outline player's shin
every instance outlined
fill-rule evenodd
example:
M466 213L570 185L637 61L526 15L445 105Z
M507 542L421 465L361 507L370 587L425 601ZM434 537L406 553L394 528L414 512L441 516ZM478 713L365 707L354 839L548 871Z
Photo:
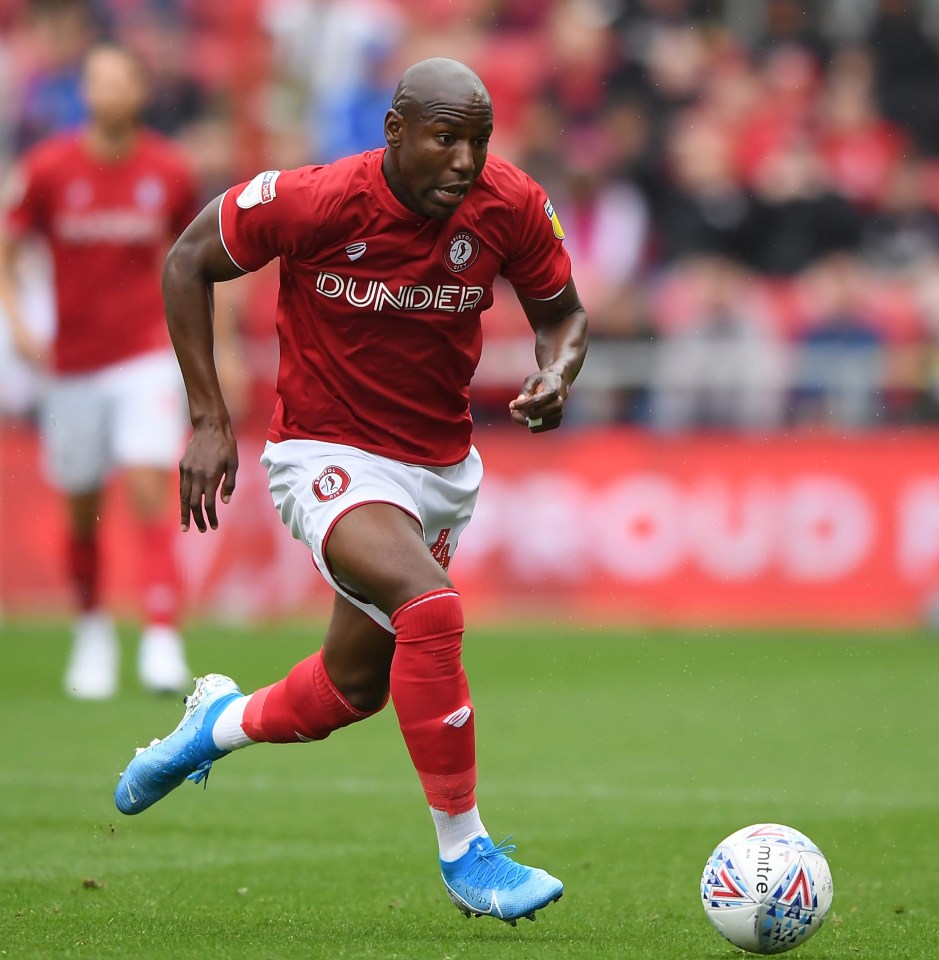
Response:
M476 774L474 716L470 693L461 660L463 616L459 594L450 588L421 595L396 610L391 619L396 633L396 647L391 669L391 692L402 733L431 808L443 860L453 860L466 852L472 839L485 833L475 805Z

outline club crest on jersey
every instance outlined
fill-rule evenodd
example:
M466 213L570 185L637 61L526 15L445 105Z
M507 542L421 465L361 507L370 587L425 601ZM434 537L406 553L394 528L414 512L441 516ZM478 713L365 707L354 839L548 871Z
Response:
M366 251L368 245L363 240L346 245L344 249L350 261L355 261L362 257Z
M565 234L561 225L559 219L551 201L547 199L544 205L544 210L548 219L552 222L553 231L556 237L561 240L565 239Z
M312 490L316 498L321 502L333 500L345 492L351 482L351 476L342 468L331 464L323 470L312 483Z
M461 232L454 235L450 240L445 256L446 264L452 272L461 272L471 266L479 254L479 242L473 235L467 232Z
M259 174L247 184L237 198L236 203L241 209L249 209L259 204L267 204L276 198L276 183L281 171L277 170L269 170Z

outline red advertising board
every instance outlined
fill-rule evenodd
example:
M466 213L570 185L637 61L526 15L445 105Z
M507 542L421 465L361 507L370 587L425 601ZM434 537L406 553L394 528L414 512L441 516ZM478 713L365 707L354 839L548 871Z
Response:
M481 432L477 441L487 469L477 511L449 568L473 616L529 616L551 619L707 626L742 624L872 626L918 624L939 601L939 442L929 431L890 436L659 437L622 430L565 431L541 436L510 430ZM178 545L193 613L250 618L328 610L329 591L317 577L305 549L282 528L268 497L265 474L257 463L261 440L242 439L238 489L216 533L179 535ZM61 505L40 478L36 441L30 430L7 427L0 442L0 603L4 609L23 612L67 608L68 594L60 571ZM105 522L108 594L120 609L132 609L135 564L126 506L117 486Z

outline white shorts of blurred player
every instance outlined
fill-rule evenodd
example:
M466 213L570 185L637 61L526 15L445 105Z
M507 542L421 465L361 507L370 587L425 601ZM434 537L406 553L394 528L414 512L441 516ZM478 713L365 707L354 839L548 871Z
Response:
M449 467L429 467L407 464L349 446L311 440L290 440L267 443L260 462L268 471L270 490L274 504L293 536L310 547L316 567L333 588L389 632L393 632L388 615L347 588L334 577L325 556L328 538L336 523L351 510L368 503L387 503L395 505L420 522L428 549L446 570L474 509L483 472L482 461L474 446L464 461Z
M87 373L55 376L42 403L40 427L44 443L45 465L50 481L62 492L77 494L100 488L114 468L148 466L173 469L178 462L185 434L185 397L180 373L173 351L160 351L143 355Z

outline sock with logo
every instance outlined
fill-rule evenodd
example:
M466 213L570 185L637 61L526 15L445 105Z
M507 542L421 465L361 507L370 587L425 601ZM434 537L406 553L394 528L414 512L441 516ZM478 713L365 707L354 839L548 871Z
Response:
M240 724L243 734L250 742L291 743L325 739L333 731L367 718L378 711L366 712L355 709L335 686L326 671L321 650L295 666L285 678L272 685L258 690L245 699ZM218 740L227 736L238 738L233 720L236 700L222 711L213 731L213 738L221 749L230 749ZM229 709L233 713L226 718Z
M465 814L474 809L476 778L474 716L468 685L461 661L462 636L464 623L460 595L449 587L422 595L399 607L390 618L396 633L396 646L390 674L391 694L403 736L431 809L451 816Z

